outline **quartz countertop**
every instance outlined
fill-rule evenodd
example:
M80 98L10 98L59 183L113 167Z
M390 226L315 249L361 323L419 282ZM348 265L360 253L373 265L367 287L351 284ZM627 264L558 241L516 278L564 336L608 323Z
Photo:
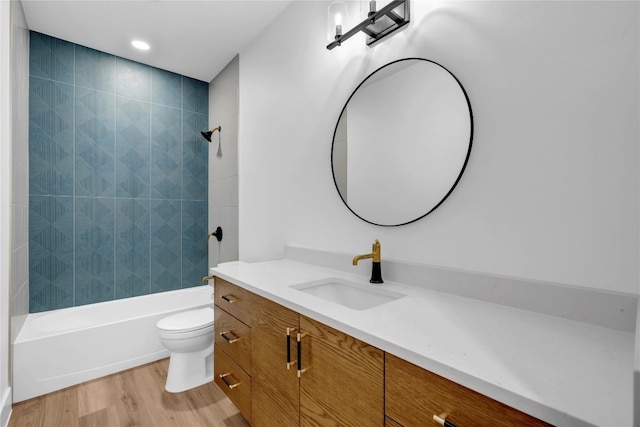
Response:
M517 409L557 426L590 426L629 427L633 425L633 411L634 333L436 291L424 287L384 281L383 285L371 285L365 276L287 259L253 263L235 262L221 264L212 270L213 274L300 313L344 332L372 345ZM290 286L327 278L339 278L402 293L405 297L365 310L354 310L305 293Z

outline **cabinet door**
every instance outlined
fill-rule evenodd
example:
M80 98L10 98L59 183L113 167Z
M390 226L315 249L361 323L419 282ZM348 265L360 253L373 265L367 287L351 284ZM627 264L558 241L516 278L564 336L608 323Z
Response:
M384 425L384 352L348 335L301 315L300 326L303 336L301 341L302 353L302 373L300 377L300 426L345 426L362 427L373 426L378 427Z
M252 427L286 427L299 425L299 391L296 364L296 337L299 327L299 314L280 305L257 295L252 295L253 306L251 316L252 346L251 350L252 366ZM293 362L288 370L287 363L287 342L289 342L289 359ZM287 327L291 336L287 338Z

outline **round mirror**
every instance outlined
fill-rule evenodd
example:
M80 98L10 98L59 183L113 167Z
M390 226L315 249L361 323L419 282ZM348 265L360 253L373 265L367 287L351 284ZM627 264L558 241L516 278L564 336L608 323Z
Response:
M466 166L472 145L473 127L471 107L466 93L459 81L444 67L432 61L418 58L408 58L389 63L369 75L353 92L343 108L334 132L332 150L332 169L336 187L343 201L354 214L370 223L383 226L395 226L411 223L427 215L439 206L455 188Z

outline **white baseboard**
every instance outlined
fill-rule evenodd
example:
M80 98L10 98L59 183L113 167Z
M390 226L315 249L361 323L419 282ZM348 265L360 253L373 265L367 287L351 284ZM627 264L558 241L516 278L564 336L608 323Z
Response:
M7 427L10 419L12 408L11 393L11 389L9 386L2 397L1 405L2 403L0 414L0 426Z

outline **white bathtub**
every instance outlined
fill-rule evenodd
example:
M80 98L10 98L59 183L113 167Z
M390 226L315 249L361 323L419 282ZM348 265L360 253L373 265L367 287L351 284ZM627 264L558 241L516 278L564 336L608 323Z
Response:
M18 402L83 382L167 357L169 353L160 342L156 326L157 321L168 315L190 309L212 305L212 288L206 285L188 289L160 293L34 314L29 314L22 329L15 340L13 348L13 401Z

